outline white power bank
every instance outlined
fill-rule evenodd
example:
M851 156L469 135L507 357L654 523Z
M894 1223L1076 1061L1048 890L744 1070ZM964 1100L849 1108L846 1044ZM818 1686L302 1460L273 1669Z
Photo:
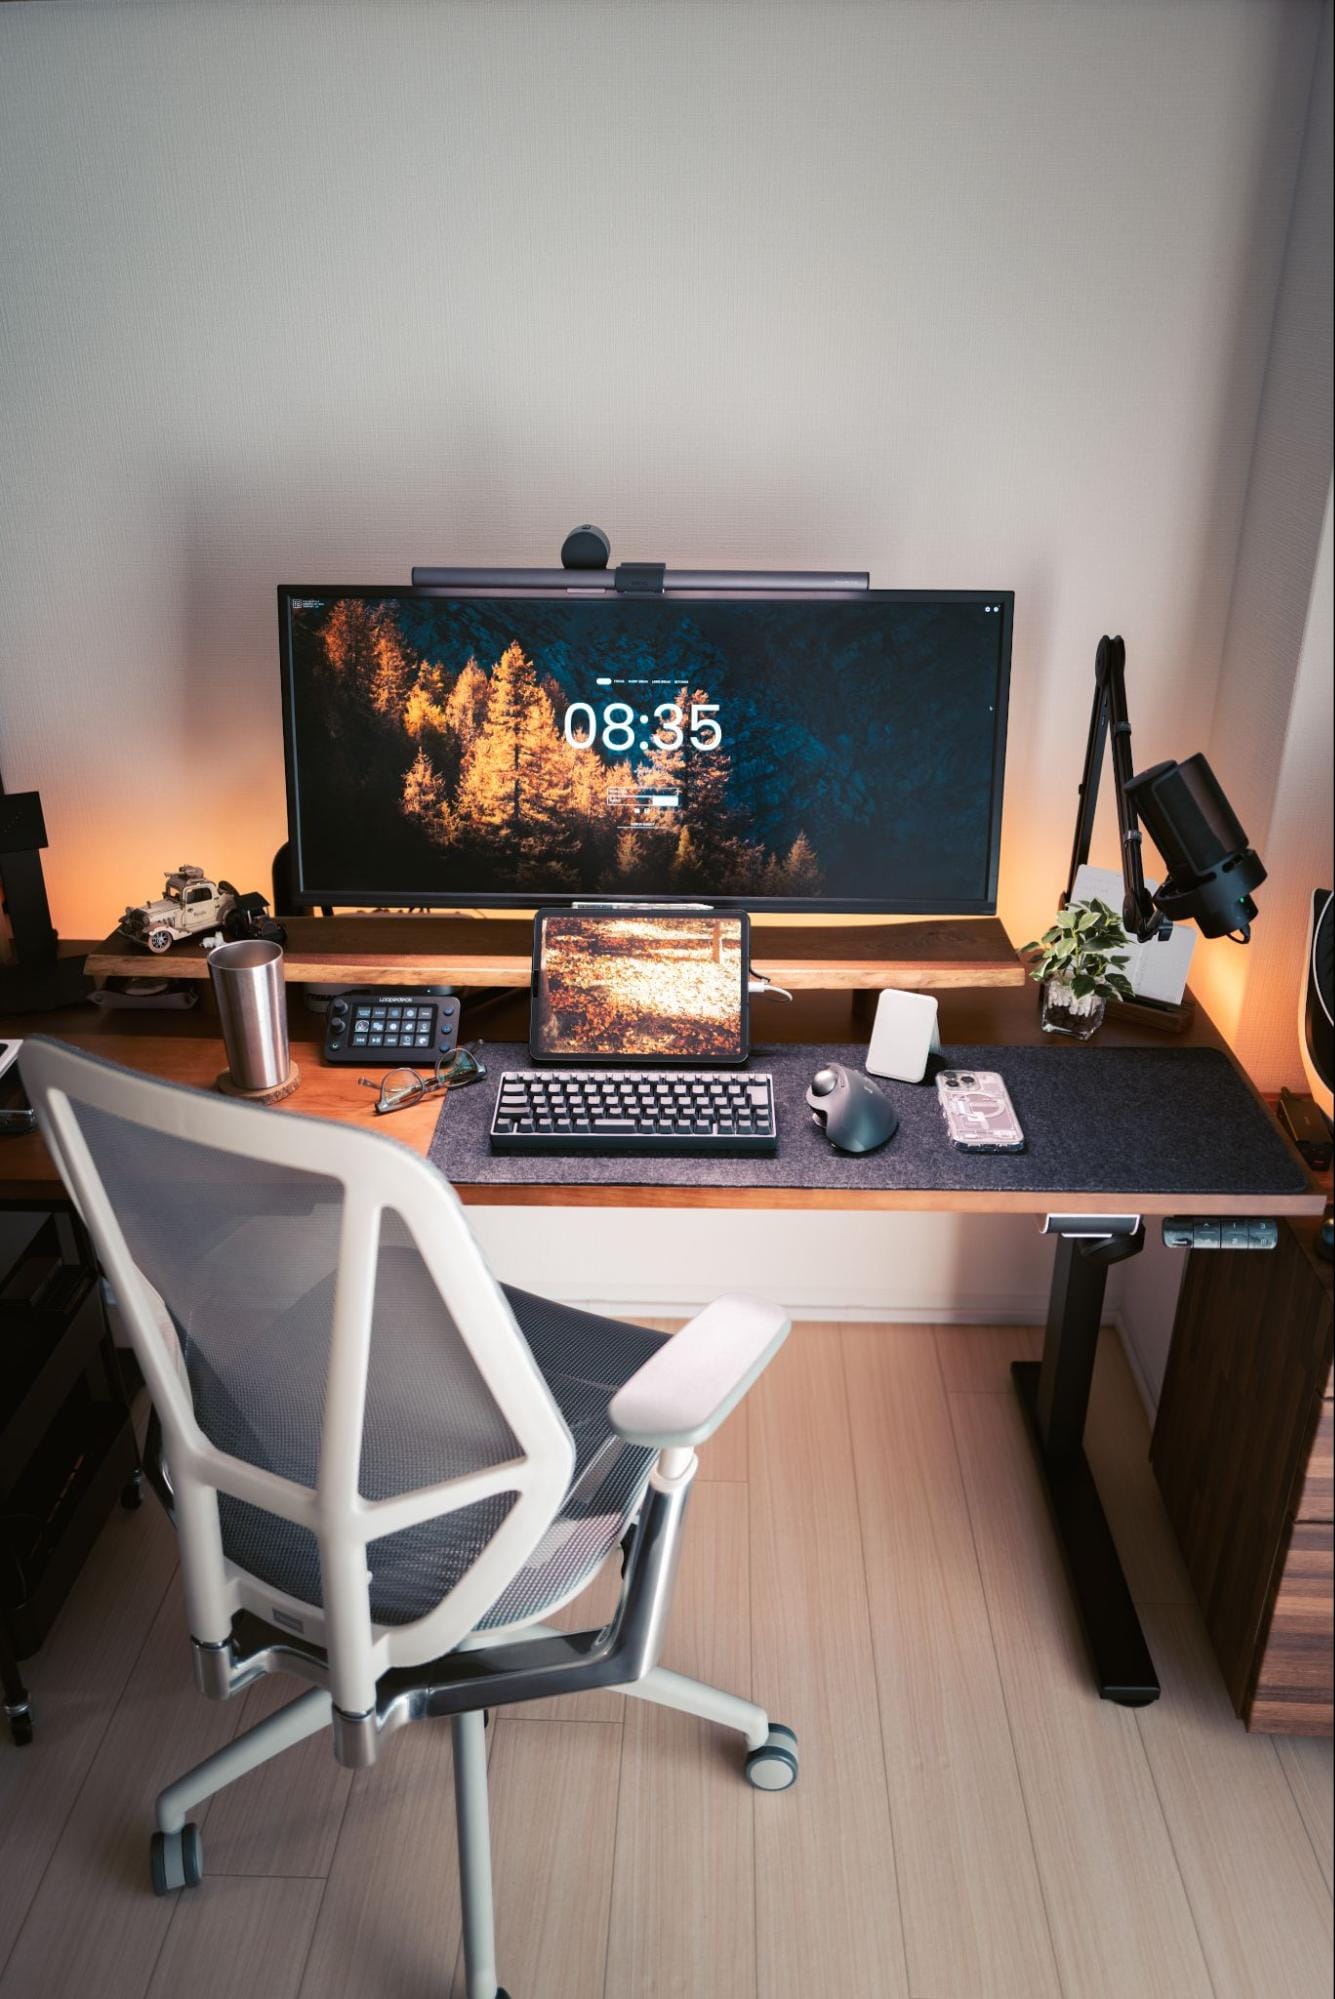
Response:
M865 1065L869 1073L904 1082L923 1081L930 1055L940 1049L937 999L929 994L886 989L880 993Z

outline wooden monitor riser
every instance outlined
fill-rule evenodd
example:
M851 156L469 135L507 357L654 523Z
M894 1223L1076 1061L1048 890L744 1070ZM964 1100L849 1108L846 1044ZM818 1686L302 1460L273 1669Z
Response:
M780 924L752 929L752 959L755 970L781 987L812 990L936 989L1022 986L1026 974L1000 921L995 918L940 918L881 924L805 927ZM532 925L528 918L471 919L456 917L374 915L288 918L284 973L289 982L527 987L530 981ZM94 948L86 964L89 976L207 978L207 962L202 944L190 940L157 957L116 933Z

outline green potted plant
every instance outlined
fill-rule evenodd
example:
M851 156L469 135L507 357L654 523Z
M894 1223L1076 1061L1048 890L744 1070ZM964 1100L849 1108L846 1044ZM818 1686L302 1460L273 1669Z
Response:
M1102 900L1091 898L1064 908L1041 938L1023 947L1025 956L1032 954L1028 975L1042 986L1042 1031L1067 1035L1082 1041L1090 1039L1102 1023L1108 1001L1134 997L1133 988L1121 967L1126 964L1129 938L1118 915Z

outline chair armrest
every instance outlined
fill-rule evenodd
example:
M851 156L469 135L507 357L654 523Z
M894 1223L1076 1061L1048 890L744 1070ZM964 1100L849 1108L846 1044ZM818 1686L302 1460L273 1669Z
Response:
M781 1308L746 1296L729 1296L714 1301L664 1344L619 1390L608 1405L613 1429L627 1442L661 1449L692 1446L709 1438L753 1384L787 1337L791 1321Z

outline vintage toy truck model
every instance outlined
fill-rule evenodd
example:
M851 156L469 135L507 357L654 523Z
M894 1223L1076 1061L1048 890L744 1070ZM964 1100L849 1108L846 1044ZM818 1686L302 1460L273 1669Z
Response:
M176 942L201 933L223 929L226 916L238 901L238 893L228 881L214 882L205 877L201 868L185 864L167 876L162 898L126 908L118 926L126 936L155 953L164 953Z

